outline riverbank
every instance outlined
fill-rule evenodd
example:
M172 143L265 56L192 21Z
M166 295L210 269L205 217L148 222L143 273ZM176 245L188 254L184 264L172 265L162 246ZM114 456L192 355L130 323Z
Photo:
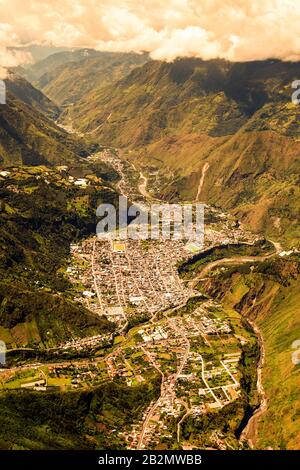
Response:
M260 397L260 405L254 412L248 421L241 434L240 438L240 442L247 441L252 450L255 446L257 441L257 429L259 420L264 413L267 409L267 399L263 384L263 370L265 362L265 347L262 335L260 331L255 322L248 319L247 321L255 333L259 343L260 351L260 355L257 370L257 391Z

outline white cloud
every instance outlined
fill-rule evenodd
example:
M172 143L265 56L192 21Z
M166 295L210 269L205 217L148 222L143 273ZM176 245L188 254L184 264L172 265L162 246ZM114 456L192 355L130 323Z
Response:
M7 67L11 62L29 58L13 57L6 47L29 43L76 47L88 47L114 51L149 51L154 59L170 60L182 56L193 56L209 59L219 57L235 61L242 61L275 57L287 60L300 60L300 50L299 28L300 20L300 0L113 0L50 0L46 1L30 0L0 0L0 61L0 65Z

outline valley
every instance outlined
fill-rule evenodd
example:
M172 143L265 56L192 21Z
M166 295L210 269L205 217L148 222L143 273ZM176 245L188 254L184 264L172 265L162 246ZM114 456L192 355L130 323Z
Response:
M148 176L154 171L159 171L160 184L156 188L155 195L168 201L195 200L200 197L202 202L220 207L230 212L256 233L264 233L267 237L281 242L285 248L298 246L299 234L299 181L299 107L291 102L291 83L300 75L299 62L283 62L276 60L255 61L246 63L232 63L221 60L204 61L196 58L182 58L169 63L158 61L148 61L114 83L101 89L97 87L69 109L77 131L88 133L104 145L118 147L122 152L122 156L135 164L144 175Z
M291 361L292 347L300 332L298 305L300 267L299 246L299 111L289 101L289 82L299 74L299 63L271 60L233 64L223 60L177 59L170 63L152 60L147 54L104 53L87 49L61 52L19 72L41 90L13 72L8 80L8 106L0 108L0 339L6 343L6 365L0 369L0 449L153 449L157 450L200 449L299 449L299 366ZM203 203L205 207L204 246L185 239L124 239L119 235L132 224L116 227L116 239L96 237L97 207L104 203L117 207L120 194L143 213L158 203Z
M249 397L240 385L244 373L239 365L246 345L255 347L256 336L245 328L242 317L236 312L229 315L220 304L198 291L199 280L190 288L179 275L177 266L196 256L188 241L181 240L99 240L93 237L71 245L71 255L66 272L74 293L74 299L92 314L114 325L113 333L82 338L77 338L46 351L57 357L56 361L25 363L21 355L13 368L0 371L2 392L21 389L21 399L24 394L72 393L91 390L111 382L133 390L145 384L160 382L160 392L144 406L140 416L120 428L114 436L114 446L135 449L213 447L223 449L243 446L234 435ZM207 251L226 244L244 244L248 247L258 242L257 238L239 226L232 230L236 223L222 213L206 206L205 247ZM121 175L117 185L122 194L144 206L148 204L145 181L131 166L119 159L117 153L106 150L90 158L93 163L109 164ZM192 419L222 413L222 425L205 428L200 434L188 434ZM100 413L97 426L105 422L105 416ZM225 432L225 423L230 419L231 427ZM255 388L255 367L251 386ZM69 354L73 355L71 360L65 357ZM97 432L93 438L97 443ZM84 358L76 358L77 353Z

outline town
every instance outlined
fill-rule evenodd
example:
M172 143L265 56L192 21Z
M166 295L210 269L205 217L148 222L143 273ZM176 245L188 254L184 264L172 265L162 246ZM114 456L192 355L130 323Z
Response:
M216 246L238 243L254 244L257 238L216 208L205 207L205 222L204 247L187 239L128 239L89 237L70 246L70 256L64 273L70 282L74 300L82 304L96 316L105 316L113 325L112 332L84 338L75 338L56 349L59 359L45 363L26 364L9 369L3 369L0 374L2 389L24 389L42 393L56 389L64 391L86 390L112 382L131 388L160 381L160 393L134 422L117 431L117 438L122 445L130 449L153 449L161 445L171 449L175 442L183 448L191 444L183 440L182 431L185 421L218 410L235 401L241 394L239 363L243 346L249 341L250 335L241 325L241 318L229 316L215 301L202 296L197 287L186 282L179 274L178 267L196 254ZM130 200L146 208L152 198L147 191L147 177L138 174L129 163L119 159L113 152L107 150L88 158L110 164L121 177L116 186L120 192ZM88 356L60 359L59 354L71 352L88 352ZM81 186L89 184L87 178L71 179L67 176L66 183ZM224 445L219 435L214 433L211 440L219 443L218 449Z

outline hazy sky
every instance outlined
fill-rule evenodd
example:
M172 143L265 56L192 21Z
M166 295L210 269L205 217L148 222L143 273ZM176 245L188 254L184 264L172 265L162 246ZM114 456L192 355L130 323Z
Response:
M150 51L152 58L170 61L179 56L195 56L207 59L220 57L235 61L241 61L274 57L289 60L300 60L300 0L105 0L0 0L0 66L7 67L30 59L26 54L12 55L5 47L31 43L73 47L77 46L116 51Z

